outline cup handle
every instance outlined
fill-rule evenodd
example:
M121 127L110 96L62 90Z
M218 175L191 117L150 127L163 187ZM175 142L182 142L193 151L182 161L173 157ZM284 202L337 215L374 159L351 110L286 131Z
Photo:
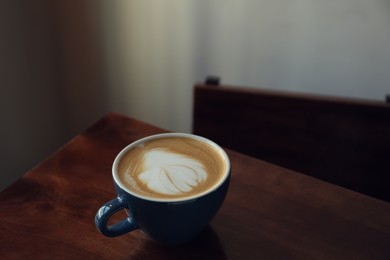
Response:
M124 200L118 197L108 202L99 209L95 217L95 223L98 230L104 235L110 237L114 237L122 235L126 233L134 230L138 228L138 226L133 218L131 217L124 219L119 222L109 226L107 226L108 221L112 215L118 211L123 209L128 208L127 204Z

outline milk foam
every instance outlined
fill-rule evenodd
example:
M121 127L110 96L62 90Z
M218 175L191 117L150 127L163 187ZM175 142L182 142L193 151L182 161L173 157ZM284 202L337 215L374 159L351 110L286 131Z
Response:
M204 166L200 161L181 154L175 153L162 148L155 148L144 153L142 172L138 175L138 179L151 190L160 194L173 195L184 194L193 190L197 186L205 181L208 176Z

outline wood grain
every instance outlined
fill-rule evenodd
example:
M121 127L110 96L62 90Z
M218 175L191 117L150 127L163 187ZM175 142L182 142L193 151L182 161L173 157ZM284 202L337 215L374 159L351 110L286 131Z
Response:
M106 238L96 230L94 223L95 213L101 205L115 196L111 178L111 165L116 154L129 143L144 136L164 132L165 130L111 112L86 131L75 138L0 194L0 259L200 259L390 259L390 204L319 180L227 149L232 162L232 177L230 189L223 207L202 235L189 244L176 247L163 246L151 240L139 230L116 238Z

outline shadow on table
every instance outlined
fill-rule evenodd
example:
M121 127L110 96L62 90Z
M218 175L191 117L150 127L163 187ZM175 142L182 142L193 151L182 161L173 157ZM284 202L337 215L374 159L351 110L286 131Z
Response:
M147 239L140 243L137 251L128 258L131 259L227 259L224 249L220 242L218 236L212 228L209 225L196 239L184 245L178 246L171 246L163 245L157 242Z

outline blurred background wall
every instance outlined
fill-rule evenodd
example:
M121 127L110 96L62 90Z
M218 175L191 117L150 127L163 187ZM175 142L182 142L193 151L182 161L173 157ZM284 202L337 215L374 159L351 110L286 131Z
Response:
M96 0L38 0L31 0L0 1L0 113L1 117L0 144L0 161L2 168L0 175L0 189L3 189L78 133L109 111L116 111L174 131L191 132L192 87L195 82L203 80L206 75L220 75L223 83L312 93L383 100L390 88L390 1L386 0L210 0L123 0L112 1Z
M0 191L60 147L76 134L83 130L109 110L105 94L109 87L105 85L102 59L103 55L100 45L100 13L99 5L93 1L41 0L14 0L10 1L0 1L0 116L1 120L0 135Z

